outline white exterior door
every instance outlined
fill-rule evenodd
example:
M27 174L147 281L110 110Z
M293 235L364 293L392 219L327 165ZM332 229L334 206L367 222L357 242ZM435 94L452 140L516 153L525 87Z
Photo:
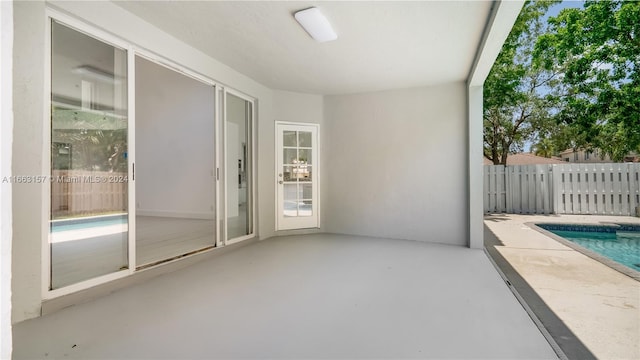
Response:
M315 124L300 124L276 122L276 174L277 230L299 229L306 228L319 228L319 182L319 159L318 148L319 126Z

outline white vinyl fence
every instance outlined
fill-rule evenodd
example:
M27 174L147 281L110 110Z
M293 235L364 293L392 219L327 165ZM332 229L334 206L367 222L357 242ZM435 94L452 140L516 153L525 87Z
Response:
M491 165L484 166L484 213L556 214L579 214L636 215L636 207L640 206L640 163L595 163L588 164L521 165L515 166Z
M55 217L88 216L101 213L120 212L126 212L128 200L128 183L125 179L128 173L93 171L71 170L53 170L51 182L51 211Z

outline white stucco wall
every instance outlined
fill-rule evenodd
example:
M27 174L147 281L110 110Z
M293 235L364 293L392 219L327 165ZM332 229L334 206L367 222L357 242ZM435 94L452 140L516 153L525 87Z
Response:
M12 79L13 25L13 2L3 0L0 4L0 79L3 79L0 83L0 359L11 359L12 347L11 302L11 269L12 259L11 255L12 241L12 182L3 182L4 178L11 176L12 133L13 129Z
M260 206L258 210L259 218L260 237L263 239L276 235L293 233L290 231L284 231L276 232L275 227L276 206L275 193L276 172L275 165L275 121L281 121L320 124L321 184L320 192L321 200L321 230L323 230L324 216L324 203L326 192L323 180L326 172L323 155L326 150L324 143L325 138L323 108L324 100L322 95L305 94L283 91L273 91L273 115L267 119L261 119L258 131L259 137L259 170L260 178L258 190L260 202ZM298 233L316 232L319 230L292 231Z
M44 43L45 39L44 2L14 2L14 65L13 90L14 120L12 170L14 175L42 175L44 134L45 126L50 125L44 123L44 62L45 56ZM42 276L41 264L42 224L48 220L43 217L43 187L31 184L13 187L13 207L12 290L12 319L13 323L40 315Z
M15 34L14 59L14 101L15 117L13 137L13 173L23 175L39 175L47 172L43 167L43 161L49 153L43 147L49 141L43 137L44 130L49 124L44 112L45 100L45 2L14 2L14 28ZM134 45L165 57L182 66L258 99L257 115L258 123L262 119L274 119L271 113L272 91L258 83L136 17L110 2L50 2L52 7L128 41ZM42 297L41 251L43 239L46 234L47 212L43 210L44 187L34 186L13 186L14 243L12 252L14 261L12 265L13 323L40 315ZM258 207L263 198L258 197Z
M463 82L432 87L340 96L325 97L325 125L324 133L328 199L324 210L327 232L416 240L459 245L467 245L467 170L465 160L467 156L466 89Z

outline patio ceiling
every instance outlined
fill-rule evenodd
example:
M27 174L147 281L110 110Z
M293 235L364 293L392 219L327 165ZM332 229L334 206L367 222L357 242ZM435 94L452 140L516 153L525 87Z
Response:
M322 94L342 94L431 85L441 83L466 80L491 9L491 1L344 2L279 2L205 1L193 2L171 1L117 1L118 5L234 69L273 89ZM297 24L292 13L312 6L320 8L338 33L338 39L332 42L317 43Z

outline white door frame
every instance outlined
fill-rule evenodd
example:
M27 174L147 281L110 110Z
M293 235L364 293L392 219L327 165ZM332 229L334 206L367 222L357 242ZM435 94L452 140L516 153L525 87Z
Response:
M214 225L215 247L222 246L225 244L220 243L220 205L219 195L220 191L219 166L219 155L222 147L218 145L220 129L218 128L219 124L219 103L217 94L221 87L216 82L188 69L165 58L149 51L132 46L129 68L131 78L129 92L129 105L132 109L129 124L129 134L130 138L129 154L134 155L130 157L132 164L130 171L131 175L129 185L133 187L133 191L129 191L129 233L129 255L133 254L131 262L134 266L134 271L139 271L138 266L143 266L145 269L149 264L136 264L136 216L137 210L135 196L136 196L135 185L135 113L136 95L135 58L139 57L152 63L189 78L207 86L212 87L214 95L212 100L214 108L213 126L214 132L212 135L214 144L214 156L212 165L214 173L212 174L214 190ZM160 263L171 262L176 260L167 260Z
M42 174L51 174L51 67L51 27L54 20L74 30L92 37L107 44L127 51L127 63L130 67L134 54L134 48L129 43L65 14L50 8L45 9L45 54L44 69L45 79L43 92L44 98L44 128L43 135ZM42 236L41 267L41 291L42 299L51 299L131 275L135 272L135 247L135 242L132 246L131 234L132 228L128 227L128 269L122 270L86 280L56 289L50 289L51 280L51 254L49 221L51 217L51 192L50 181L42 182L42 226L41 230ZM127 74L128 103L128 134L127 149L131 147L130 138L135 136L135 108L131 103L133 96L132 89L135 85L132 75L135 71L129 67ZM128 188L128 217L130 222L132 216L131 205L135 200L135 195L131 190L132 183L130 182ZM132 168L135 160L134 155L129 149L127 154L128 162L128 176L132 177ZM135 223L132 227L135 231Z
M222 127L220 132L222 133L220 157L221 155L222 173L220 176L224 181L223 190L224 197L222 200L224 211L222 215L222 234L220 242L222 246L229 245L255 237L257 224L256 217L256 161L255 152L256 144L255 133L256 103L255 99L241 92L222 86L220 106L222 116L220 122ZM251 172L247 178L251 198L248 202L247 213L251 220L251 233L243 236L237 237L232 239L228 239L228 228L227 224L228 204L228 185L226 180L228 167L227 160L227 126L226 122L227 110L226 103L228 93L244 100L251 104L251 117L248 125L249 150L251 163L250 170Z
M320 228L320 125L315 123L302 123L279 121L275 121L275 166L274 181L275 191L276 231L287 230L315 228ZM313 184L312 197L312 209L313 215L309 217L298 217L287 219L284 218L283 213L284 202L282 178L283 156L282 152L283 146L281 133L285 128L300 131L311 131L314 135L312 141L312 176L311 183Z

